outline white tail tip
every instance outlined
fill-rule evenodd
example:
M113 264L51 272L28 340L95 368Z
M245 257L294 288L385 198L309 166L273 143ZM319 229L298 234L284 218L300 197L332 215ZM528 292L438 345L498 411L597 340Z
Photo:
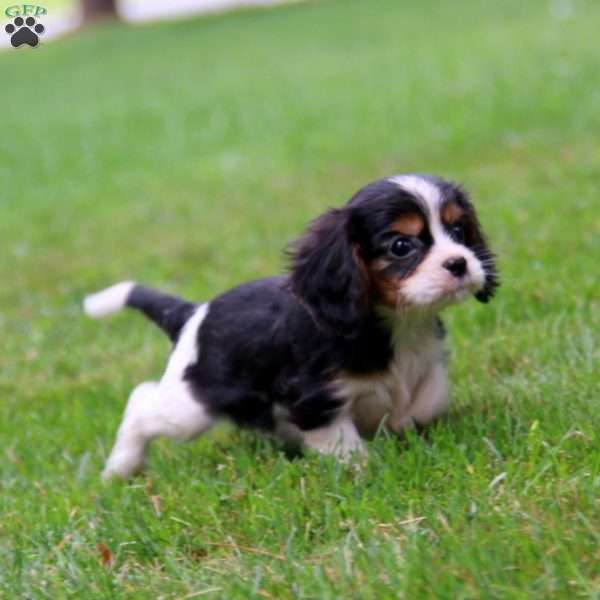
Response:
M131 291L136 284L131 281L124 281L98 292L85 297L83 304L84 310L87 315L93 318L100 318L117 312L126 306L127 299Z

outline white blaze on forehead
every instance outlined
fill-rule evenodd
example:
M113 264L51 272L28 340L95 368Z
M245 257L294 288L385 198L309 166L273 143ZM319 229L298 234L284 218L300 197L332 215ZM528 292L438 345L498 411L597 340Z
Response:
M442 201L442 196L440 188L435 183L424 177L412 174L410 175L400 175L389 178L389 181L397 185L407 192L422 200L427 208L429 213L428 218L430 231L436 242L444 240L450 241L448 236L444 230L441 223L440 212Z
M435 209L439 207L442 198L440 190L436 184L423 177L416 175L399 175L390 178L387 180L402 188L407 192L423 200L430 209L433 215L435 213Z

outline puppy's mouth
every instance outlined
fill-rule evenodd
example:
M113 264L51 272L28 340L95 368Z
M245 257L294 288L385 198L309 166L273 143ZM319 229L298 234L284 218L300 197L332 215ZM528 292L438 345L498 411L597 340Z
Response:
M464 290L473 293L479 291L483 285L483 283L470 275L467 275L460 278L453 277L448 283L447 287L448 287L449 292L454 292L458 290Z
M397 296L396 309L402 311L411 308L440 310L450 305L464 301L470 296L475 294L483 288L483 283L478 281L467 275L460 278L445 279L429 286L425 286L416 292L412 289L409 293L407 289L398 288Z
M441 300L460 301L465 299L469 296L475 294L483 288L483 283L474 280L472 277L467 276L459 279L454 277L445 287L441 292Z

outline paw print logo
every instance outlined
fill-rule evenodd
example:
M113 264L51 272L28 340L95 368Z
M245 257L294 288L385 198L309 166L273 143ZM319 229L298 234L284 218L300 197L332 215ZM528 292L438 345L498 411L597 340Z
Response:
M39 35L43 34L45 30L44 26L40 23L36 24L36 20L30 16L25 19L19 16L14 19L13 23L9 23L5 28L6 33L10 35L11 45L16 48L22 45L26 44L32 47L37 46L39 41Z

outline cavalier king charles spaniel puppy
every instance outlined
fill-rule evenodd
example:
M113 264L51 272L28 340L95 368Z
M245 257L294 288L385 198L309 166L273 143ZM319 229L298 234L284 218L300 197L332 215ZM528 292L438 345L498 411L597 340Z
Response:
M472 295L486 303L499 285L496 268L472 204L463 188L437 177L411 174L377 180L358 191L343 208L330 209L310 224L304 235L292 245L289 274L261 279L240 285L206 303L193 303L126 281L87 297L83 305L88 315L99 318L128 306L142 312L167 333L174 346L161 381L141 383L133 390L103 475L128 477L143 468L147 445L158 436L190 441L222 419L290 439L306 447L345 458L364 448L362 439L373 436L381 425L396 433L430 422L447 410L449 399L444 329L438 315L446 307Z

